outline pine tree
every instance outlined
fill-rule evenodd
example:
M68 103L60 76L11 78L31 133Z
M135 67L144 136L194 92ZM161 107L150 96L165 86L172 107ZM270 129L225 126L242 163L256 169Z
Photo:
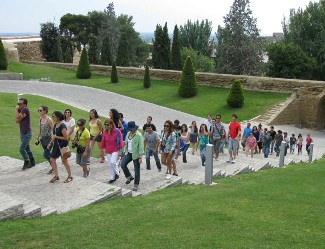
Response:
M110 40L108 36L106 36L103 40L101 50L101 64L104 65L112 65L112 58L111 45Z
M112 66L111 79L111 83L118 83L118 75L115 61L114 60Z
M179 95L186 98L196 96L198 92L198 87L195 73L191 57L188 56L184 64L184 65L181 77L181 81L179 85L178 92Z
M173 35L173 39L171 53L171 68L175 70L181 70L182 65L181 58L181 46L179 36L179 31L177 26L176 24L174 30Z
M149 68L146 64L145 68L144 81L144 88L149 88L151 87L151 83L149 71Z
M1 39L0 40L0 70L7 70L8 66L8 64L5 51L4 46Z
M78 66L77 70L76 75L78 79L89 79L91 77L91 73L89 61L86 48L84 47L82 51L82 52Z
M161 69L163 68L162 51L162 43L163 31L161 26L157 24L156 29L154 33L153 48L152 55L152 59L153 67L157 69Z
M167 23L166 21L164 28L163 29L162 46L163 48L162 53L163 65L162 69L170 69L171 67L171 56L170 43L170 39L168 34L168 30Z
M89 48L88 52L89 58L89 62L92 64L98 64L98 60L99 56L98 51L97 40L96 36L92 35L91 36L89 39Z
M116 65L124 67L126 67L130 66L130 62L128 50L128 43L126 34L123 33L120 38L119 43L117 54L116 63Z
M230 89L228 96L226 100L229 106L233 108L239 108L243 106L244 104L244 97L243 90L242 88L240 79L236 79L233 83L231 88Z

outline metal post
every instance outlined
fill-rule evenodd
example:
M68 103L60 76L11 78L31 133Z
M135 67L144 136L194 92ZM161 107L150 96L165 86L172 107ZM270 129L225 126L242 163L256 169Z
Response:
M213 166L213 156L214 146L211 144L207 144L206 147L206 154L205 171L205 185L210 185L212 184Z
M309 147L309 162L312 162L313 152L313 148L314 144L312 142Z
M284 165L284 157L286 146L286 142L284 141L282 141L280 148L280 154L279 163L279 167L283 167Z

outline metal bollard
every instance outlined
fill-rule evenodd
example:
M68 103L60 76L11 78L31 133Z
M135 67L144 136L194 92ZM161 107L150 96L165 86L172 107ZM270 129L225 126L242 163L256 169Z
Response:
M213 160L214 146L211 144L207 144L206 147L206 154L205 171L205 185L210 185L212 184L213 166Z
M279 163L279 167L283 167L284 165L284 159L285 155L284 157L286 146L286 142L284 141L282 141L280 148L280 152Z
M307 161L312 162L313 153L313 149L314 145L312 142L309 147L309 160Z

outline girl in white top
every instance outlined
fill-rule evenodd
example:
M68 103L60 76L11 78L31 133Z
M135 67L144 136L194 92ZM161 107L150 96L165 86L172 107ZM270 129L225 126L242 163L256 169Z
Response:
M69 140L67 141L74 140L75 132L75 120L72 116L72 111L70 109L66 109L64 113L64 120L62 122L66 125L67 129L67 132Z
M184 144L183 148L181 148L183 157L183 163L187 163L186 154L187 151L190 145L190 132L189 132L186 124L182 124L181 129L180 139L182 140Z

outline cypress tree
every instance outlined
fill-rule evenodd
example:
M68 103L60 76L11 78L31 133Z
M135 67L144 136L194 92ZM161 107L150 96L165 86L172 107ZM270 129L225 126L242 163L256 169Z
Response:
M119 43L117 54L116 63L116 65L124 67L126 67L130 66L130 62L128 50L128 44L127 37L125 33L123 33L120 38Z
M88 49L89 62L92 64L98 64L98 59L99 55L98 52L97 41L96 36L92 35L89 40L89 51Z
M155 37L154 36L153 44L152 59L153 67L157 69L162 69L163 67L162 50L162 43L163 31L161 26L157 24L156 29L154 33Z
M91 77L91 73L89 61L86 49L85 50L85 46L82 51L82 52L78 66L77 70L76 75L78 79L87 79Z
M101 50L101 58L100 58L102 66L103 65L112 65L112 53L110 40L108 36L106 36L103 40Z
M181 46L179 36L179 30L176 24L174 29L173 36L173 37L171 53L171 63L172 69L177 70L181 70L182 65L181 60Z
M188 56L184 64L184 65L181 77L181 81L179 85L178 92L178 94L182 97L187 98L192 97L197 95L198 91L198 87L194 69L191 57Z
M111 79L111 83L118 83L118 77L116 65L115 61L114 60L112 66Z
M0 40L0 70L7 70L8 66L8 64L5 51L1 38Z
M144 81L144 88L149 88L151 87L151 83L149 71L149 68L146 64L145 68Z
M236 79L233 83L231 88L230 89L228 96L226 100L229 106L233 108L239 108L243 106L244 104L244 97L240 79Z
M163 66L162 68L165 69L170 69L171 67L171 54L170 45L170 41L168 33L167 21L163 29L163 33L162 44L161 44L163 48L162 52Z

